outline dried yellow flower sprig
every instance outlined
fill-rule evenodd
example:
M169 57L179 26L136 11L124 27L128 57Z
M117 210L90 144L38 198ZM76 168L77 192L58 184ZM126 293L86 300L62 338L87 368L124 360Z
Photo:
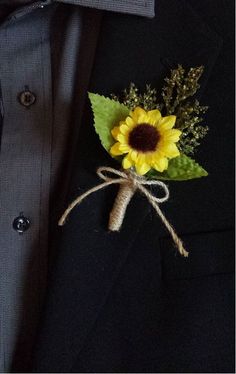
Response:
M175 127L182 132L179 142L179 148L181 152L187 155L193 155L196 149L200 144L201 139L205 137L209 129L208 126L202 125L199 124L203 122L202 114L205 114L208 108L207 106L201 106L198 100L192 98L197 92L200 86L199 81L204 70L203 66L188 69L188 71L180 65L175 69L171 70L170 77L165 78L166 85L163 87L159 97L156 89L147 84L144 92L142 94L133 82L130 84L129 88L124 90L121 96L111 95L112 99L121 102L131 110L135 109L138 105L147 111L158 109L166 115L174 114L176 117L176 123Z

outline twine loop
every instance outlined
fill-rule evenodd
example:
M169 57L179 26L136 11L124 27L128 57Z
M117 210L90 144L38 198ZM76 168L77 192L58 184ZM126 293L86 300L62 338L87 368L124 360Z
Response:
M159 206L159 204L169 200L169 190L167 186L164 182L157 180L148 180L132 171L123 171L115 169L111 167L99 167L97 170L97 174L104 182L90 189L75 199L68 207L58 222L59 226L64 225L66 219L75 206L79 204L83 200L90 194L113 184L120 184L120 189L117 196L112 210L110 214L109 227L110 231L119 231L123 222L128 204L137 190L144 195L152 206L160 218L171 235L174 242L180 254L187 258L188 253L184 248L183 243L176 233L174 229L164 215ZM147 186L159 186L164 192L164 197L159 197L155 196L152 191L150 192Z
M141 176L138 176L135 172L131 171L127 172L118 170L110 167L99 167L97 170L97 175L106 182L118 184L130 184L133 188L138 189L145 195L150 198L157 203L163 203L169 199L169 190L166 184L161 181L157 180L148 180ZM158 186L162 188L165 193L164 197L156 197L145 188L141 188L146 185L151 186ZM108 172L112 175L120 177L121 178L115 178L112 176L107 175Z

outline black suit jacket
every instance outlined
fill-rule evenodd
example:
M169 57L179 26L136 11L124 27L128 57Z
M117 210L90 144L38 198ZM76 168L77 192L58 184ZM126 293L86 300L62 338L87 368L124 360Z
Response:
M107 231L108 216L117 192L117 187L109 187L92 195L71 213L66 225L59 231L56 243L56 255L52 262L45 308L39 330L39 337L35 348L34 371L57 372L230 372L234 371L233 326L233 153L233 1L228 0L204 1L157 0L156 5L156 16L152 19L104 12L87 90L106 95L119 92L131 82L135 82L141 88L150 83L157 88L162 86L164 77L179 63L186 67L205 65L199 94L202 104L210 106L205 119L211 131L195 157L209 172L209 177L198 180L169 183L172 198L161 207L183 240L190 253L188 260L178 256L171 240L145 198L137 194L131 201L120 233L111 233ZM103 149L94 130L90 105L86 98L77 142L71 163L73 170L65 206L78 195L100 182L95 172L98 166L118 166ZM73 13L73 5L66 12Z

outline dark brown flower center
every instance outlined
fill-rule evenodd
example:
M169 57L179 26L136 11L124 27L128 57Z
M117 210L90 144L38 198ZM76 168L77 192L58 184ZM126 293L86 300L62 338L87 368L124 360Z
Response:
M141 152L148 152L155 151L159 140L159 134L156 128L153 126L147 123L144 123L140 124L131 131L129 135L129 145L134 149Z

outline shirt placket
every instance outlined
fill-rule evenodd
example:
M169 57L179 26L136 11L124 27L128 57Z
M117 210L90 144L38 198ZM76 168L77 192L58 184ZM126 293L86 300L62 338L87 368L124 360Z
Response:
M52 112L49 22L49 16L50 10L41 7L33 12L11 22L0 29L0 77L4 114L2 130L0 161L0 225L1 229L0 242L0 350L0 371L8 371L10 366L14 351L19 349L19 355L22 349L23 357L27 361L34 336L43 298L46 280L47 264L48 218L51 164Z

